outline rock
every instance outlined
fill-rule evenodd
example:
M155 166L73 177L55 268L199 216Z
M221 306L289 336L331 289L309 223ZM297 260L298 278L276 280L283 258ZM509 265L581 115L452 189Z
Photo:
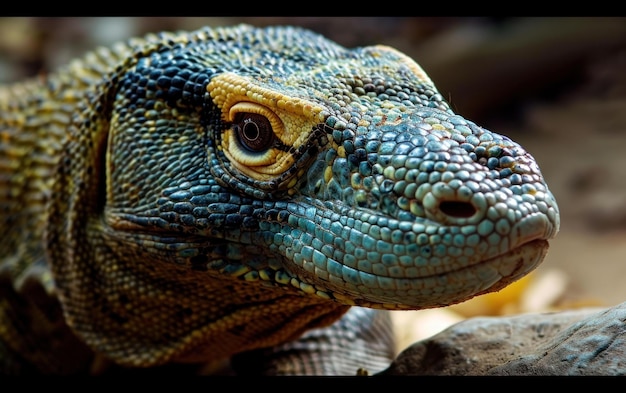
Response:
M499 317L475 317L459 323L430 338L417 342L399 354L390 367L376 375L626 375L626 302L611 308L599 308Z

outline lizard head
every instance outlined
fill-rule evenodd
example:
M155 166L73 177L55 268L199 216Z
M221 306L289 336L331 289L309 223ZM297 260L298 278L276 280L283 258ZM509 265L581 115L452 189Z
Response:
M530 272L545 258L549 239L556 235L559 225L559 210L534 158L510 138L493 133L454 113L420 66L402 53L382 45L349 50L318 38L293 46L269 47L267 36L250 35L242 45L240 36L223 41L220 47L211 49L220 57L198 56L201 47L160 53L138 65L119 94L119 109L112 124L117 131L109 141L109 214L119 221L193 235L194 242L181 242L176 256L191 266L266 284L291 286L303 292L352 305L397 309L434 307L460 302L482 293L498 290ZM212 240L203 248L196 245L202 236ZM260 46L245 53L235 48ZM279 33L293 39L291 29Z

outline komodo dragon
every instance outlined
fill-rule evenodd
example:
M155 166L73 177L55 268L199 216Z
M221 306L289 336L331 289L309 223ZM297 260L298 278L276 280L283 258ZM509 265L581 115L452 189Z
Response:
M347 49L303 28L240 26L151 35L94 51L53 74L3 87L0 91L0 370L6 374L70 374L149 370L205 371L229 358L231 368L241 373L354 375L360 367L371 373L386 367L394 356L388 310L413 310L445 306L503 288L533 270L542 261L559 227L559 209L533 157L508 137L493 133L454 113L419 64L396 50L384 45Z

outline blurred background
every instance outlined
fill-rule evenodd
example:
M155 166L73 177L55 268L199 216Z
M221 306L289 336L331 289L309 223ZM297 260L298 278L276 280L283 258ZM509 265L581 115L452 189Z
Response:
M408 343L433 333L450 323L474 315L496 315L595 306L609 306L626 301L626 71L626 18L585 18L381 17L114 17L64 18L13 17L0 19L0 83L6 83L52 70L91 49L148 32L190 30L206 25L215 26L248 23L253 25L292 24L310 28L348 47L385 43L404 52L421 64L457 113L493 131L507 135L521 144L536 158L561 208L561 230L542 265L527 278L497 294L484 296L447 309L394 313L400 333Z

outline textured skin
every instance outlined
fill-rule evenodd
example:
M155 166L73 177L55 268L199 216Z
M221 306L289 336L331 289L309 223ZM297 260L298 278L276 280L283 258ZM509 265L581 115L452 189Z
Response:
M112 364L127 367L154 367L171 363L203 363L263 353L292 342L310 328L330 326L307 334L327 334L333 347L352 345L333 339L352 329L363 331L362 340L377 350L347 351L370 368L384 368L390 357L390 331L385 315L378 334L367 334L369 324L378 318L376 309L417 309L444 306L502 288L533 270L543 259L559 225L558 207L531 155L507 137L492 133L453 113L424 71L407 56L383 45L348 50L313 33L288 27L260 29L241 26L187 33L154 35L95 51L50 76L0 89L0 333L3 372L53 373L96 372ZM299 365L289 356L285 366L267 366L275 373L356 373L353 360L337 366ZM332 324L352 306L357 306L342 323ZM347 353L338 350L338 365Z

